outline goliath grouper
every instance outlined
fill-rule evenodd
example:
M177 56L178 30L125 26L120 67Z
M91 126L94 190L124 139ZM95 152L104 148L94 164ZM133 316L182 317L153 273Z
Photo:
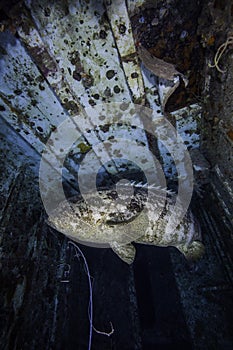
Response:
M201 236L200 227L189 208L182 220L178 225L174 222L174 231L167 234L166 229L168 214L173 212L175 200L175 196L171 191L166 191L165 196L165 202L161 205L161 189L150 192L150 201L147 200L147 192L144 186L137 186L136 191L134 186L134 195L130 197L126 187L119 197L117 190L101 189L98 191L100 198L90 193L85 195L85 200L80 196L76 196L67 201L61 202L55 210L50 215L48 219L48 224L57 230L68 236L71 240L91 246L102 247L111 247L116 254L126 263L131 264L134 260L136 252L132 242L144 244L150 244L164 247L173 246L180 250L188 260L197 260L203 255L204 247L201 241ZM158 215L158 208L162 209L160 215ZM181 204L179 209L182 210Z

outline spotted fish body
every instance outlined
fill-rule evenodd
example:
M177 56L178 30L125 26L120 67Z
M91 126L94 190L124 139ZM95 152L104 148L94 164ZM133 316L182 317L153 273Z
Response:
M118 193L114 190L99 189L99 198L90 193L85 195L85 200L79 196L73 197L71 200L62 202L52 213L48 219L49 225L68 236L72 240L92 246L103 247L110 246L117 255L124 261L129 264L134 261L135 253L135 248L132 244L132 241L143 244L150 244L163 247L172 246L178 248L188 259L197 260L203 253L204 247L201 241L201 235L200 228L189 208L180 224L174 223L174 231L168 234L166 231L167 219L167 215L173 210L175 201L175 195L167 190L165 205L161 204L161 189L150 192L150 201L147 201L146 188L142 186L131 197L126 187L119 198ZM155 215L160 208L161 215ZM183 210L181 204L179 209Z

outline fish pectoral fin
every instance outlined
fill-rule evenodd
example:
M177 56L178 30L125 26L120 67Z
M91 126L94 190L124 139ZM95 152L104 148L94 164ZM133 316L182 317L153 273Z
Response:
M136 252L136 250L134 246L130 243L124 244L120 244L116 242L111 242L110 245L112 249L119 257L122 260L128 264L132 264L134 260Z
M202 242L198 241L193 241L190 245L186 247L182 245L178 245L176 246L184 255L187 260L192 261L196 261L200 259L204 254L205 250L205 248Z

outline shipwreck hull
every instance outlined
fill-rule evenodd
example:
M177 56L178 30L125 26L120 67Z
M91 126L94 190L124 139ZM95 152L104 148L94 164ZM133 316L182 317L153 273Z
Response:
M153 1L43 1L0 2L0 138L1 142L0 219L0 348L5 349L160 349L182 347L189 349L215 348L224 349L232 348L233 244L232 238L233 226L233 159L232 88L233 84L232 37L232 5L231 1ZM174 248L165 248L136 244L137 254L133 265L127 266L108 248L101 249L79 245L80 252L70 243L68 238L47 225L47 214L42 200L54 184L54 176L42 187L39 170L44 149L48 149L52 156L51 171L62 158L62 187L67 197L79 193L78 171L87 156L89 165L84 169L86 183L98 166L99 185L110 185L120 179L144 181L145 177L138 167L144 156L136 149L137 160L127 162L117 147L121 138L126 138L130 148L146 149L147 162L143 169L147 174L156 156L170 190L177 191L179 166L174 161L174 156L152 130L132 118L133 129L129 124L122 125L116 117L127 112L131 104L146 106L155 112L155 119L164 118L179 132L192 161L194 180L194 190L190 206L200 224L206 254L193 265L189 264L181 253ZM70 152L69 135L59 140L59 126L68 121L73 122L74 118L78 118L72 130L79 130ZM113 162L108 157L100 166L96 160L97 145L110 143L115 156ZM87 111L94 111L100 105L102 113L100 117L108 116L113 121L111 125L105 123L104 118L96 126L94 113L87 121ZM166 65L178 73L180 80L164 79L163 69ZM140 44L151 54L150 62L138 54ZM225 42L225 49L219 57L215 55ZM149 70L156 63L162 67Z

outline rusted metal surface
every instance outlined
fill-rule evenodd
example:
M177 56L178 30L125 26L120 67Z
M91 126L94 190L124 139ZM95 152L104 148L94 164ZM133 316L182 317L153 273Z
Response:
M45 143L61 122L80 114L80 123L84 123L83 109L103 103L120 102L123 111L129 101L145 103L162 116L162 100L169 85L160 86L158 76L141 64L137 49L140 42L156 57L174 65L176 71L189 77L188 91L183 83L166 101L166 117L176 126L189 150L197 151L200 144L212 167L211 172L204 162L204 175L211 180L211 185L205 185L207 190L203 199L194 196L195 213L200 220L207 253L195 266L188 265L177 251L164 252L154 247L139 246L135 265L129 269L108 250L84 247L93 279L94 313L94 325L99 331L110 332L110 321L114 327L114 333L109 337L93 332L93 348L110 349L124 349L125 344L131 349L140 349L147 346L158 347L165 344L199 348L232 348L232 239L232 56L229 46L220 61L224 74L210 67L217 51L232 32L232 9L230 2L206 1L203 8L195 8L197 1L105 1L105 3L92 1L20 1L13 6L6 1L1 1L0 36L0 101L1 129L0 229L1 327L2 336L0 342L2 348L38 349L38 343L44 348L71 349L87 346L89 326L88 310L89 294L85 267L67 247L67 240L45 224L41 215L43 208L39 198L37 177L39 160ZM88 139L82 136L74 145L65 166L65 178L76 181L76 172L80 162L93 144L121 135L127 135L125 130L120 130L118 135L114 128L96 130L92 124L93 129ZM176 179L175 167L167 150L158 144L166 178ZM138 135L131 133L131 139L138 138L147 145L145 132ZM204 64L204 90L200 77L201 65ZM193 165L198 173L201 165L193 160ZM193 28L192 13L198 21ZM191 2L190 12L185 6ZM132 30L137 44L133 43ZM103 112L109 113L108 106ZM188 105L185 109L176 110Z

